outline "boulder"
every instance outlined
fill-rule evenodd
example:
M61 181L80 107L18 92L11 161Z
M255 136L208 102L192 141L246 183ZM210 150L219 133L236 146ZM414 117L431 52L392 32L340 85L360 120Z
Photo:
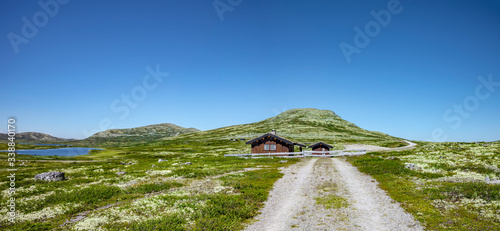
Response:
M158 162L159 163L161 162L168 161L164 159L159 159Z
M190 162L186 162L184 163L180 164L182 165L192 165L192 163Z
M126 172L125 171L122 171L115 173L120 176L122 176L126 174Z
M65 180L65 174L62 172L46 172L44 173L38 174L35 176L35 180L42 180L51 182L54 181L60 181Z

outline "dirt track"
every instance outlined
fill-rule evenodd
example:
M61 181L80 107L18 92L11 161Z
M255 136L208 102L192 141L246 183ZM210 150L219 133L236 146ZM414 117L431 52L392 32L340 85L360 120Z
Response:
M371 177L361 173L354 167L340 158L306 158L299 163L291 166L283 170L284 176L276 182L264 207L256 218L256 222L248 226L246 230L374 230L423 230L420 225L382 190L378 187L378 183ZM316 203L316 198L329 195L339 196L348 200L349 206L340 208L327 208L323 205Z
M404 141L406 142L410 145L407 146L395 148L392 148L382 147L371 145L357 144L353 144L345 145L345 149L364 149L368 152L381 151L392 151L405 150L415 148L417 144L413 143L409 141Z

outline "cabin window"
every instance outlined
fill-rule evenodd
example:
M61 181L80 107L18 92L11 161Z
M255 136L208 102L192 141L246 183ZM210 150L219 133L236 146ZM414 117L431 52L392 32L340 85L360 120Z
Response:
M271 146L271 150L276 150L276 144L272 144Z
M264 150L269 150L269 144L265 144L264 146Z

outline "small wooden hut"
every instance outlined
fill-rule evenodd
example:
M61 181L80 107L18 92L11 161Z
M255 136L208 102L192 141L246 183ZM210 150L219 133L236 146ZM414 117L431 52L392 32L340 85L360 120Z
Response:
M318 142L316 143L311 145L307 148L311 148L313 152L314 151L320 151L318 152L314 152L311 154L316 155L321 155L324 153L321 152L330 151L331 147L332 148L334 147L330 145L323 142ZM330 153L326 153L324 154L329 154Z
M277 153L290 152L294 152L294 146L296 145L300 147L300 151L302 151L302 147L306 147L305 145L291 141L285 138L276 135L276 131L273 129L272 131L263 135L246 142L246 144L251 144L252 150L251 148L251 153Z

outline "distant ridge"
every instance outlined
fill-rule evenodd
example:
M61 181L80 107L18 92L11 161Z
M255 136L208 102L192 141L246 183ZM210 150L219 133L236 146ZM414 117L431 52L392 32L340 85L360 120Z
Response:
M29 143L38 142L45 142L49 143L58 142L63 142L74 141L77 139L68 139L55 137L51 135L43 133L35 132L21 132L23 133L19 133L15 134L15 137L16 143L23 142L31 142ZM8 134L0 133L0 138L2 141L7 141L8 137L9 137Z
M89 137L90 138L107 138L125 136L142 136L146 135L161 136L173 136L188 133L201 131L195 128L185 128L174 124L168 123L161 123L163 124L158 124L139 127L134 128L120 129L111 129L101 132L99 132Z
M111 129L101 132L99 132L77 143L79 143L90 145L118 146L132 144L149 142L155 140L162 138L168 137L172 137L184 134L196 132L201 131L195 128L185 128L174 124L168 123L161 123L163 124L158 124L139 127L134 128L120 129Z

